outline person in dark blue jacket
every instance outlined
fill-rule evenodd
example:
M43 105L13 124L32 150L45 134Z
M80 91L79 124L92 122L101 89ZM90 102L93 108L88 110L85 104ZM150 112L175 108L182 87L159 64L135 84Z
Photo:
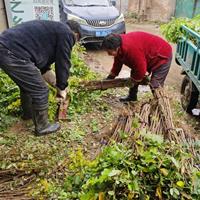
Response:
M48 120L48 88L45 80L57 88L57 97L64 100L66 98L69 74L71 63L70 61L72 48L77 40L78 41L80 37L80 25L73 21L69 21L65 24L60 22L40 20L35 20L33 21L25 22L12 28L5 30L0 36L0 66L19 87L22 107L24 112L24 119L32 118L35 126L35 134L38 136L58 131L60 127L59 123L50 124ZM55 63L55 78L50 67L52 63Z

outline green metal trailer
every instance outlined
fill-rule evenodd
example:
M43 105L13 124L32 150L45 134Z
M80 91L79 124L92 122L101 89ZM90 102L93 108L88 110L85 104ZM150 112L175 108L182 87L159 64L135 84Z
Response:
M177 44L176 54L175 58L177 63L182 66L184 76L181 87L181 103L183 108L189 113L191 113L193 108L195 108L197 104L199 99L200 87L200 35L192 30L185 26L181 27L185 34L179 40Z
M175 15L176 18L181 17L185 17L192 18L198 14L200 14L200 0L176 0Z

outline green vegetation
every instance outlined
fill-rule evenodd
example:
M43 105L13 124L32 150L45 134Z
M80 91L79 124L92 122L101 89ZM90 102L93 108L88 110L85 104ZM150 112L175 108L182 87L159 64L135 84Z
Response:
M97 200L100 192L105 197L104 200L121 200L142 199L147 200L156 199L160 200L162 199L171 200L176 199L185 200L189 199L198 200L200 193L200 173L195 167L189 170L185 166L191 156L181 145L177 145L164 141L163 137L149 133L143 130L138 130L139 125L138 118L134 119L132 125L135 130L134 135L130 136L126 133L120 133L120 137L123 139L123 143L114 143L103 148L101 153L97 157L93 156L94 159L89 159L96 149L90 150L94 143L98 149L102 145L97 141L93 140L101 128L110 123L114 116L113 107L104 99L105 95L111 95L111 90L106 91L86 92L80 90L79 85L80 81L85 80L96 79L98 76L87 67L80 55L84 53L83 47L77 46L73 49L72 58L72 64L71 73L68 90L71 100L68 112L69 121L62 123L62 129L59 133L37 138L33 135L31 122L27 122L18 127L14 125L14 129L7 129L6 127L11 124L11 116L20 116L21 113L18 88L5 73L0 71L0 88L1 92L0 109L1 124L0 139L0 169L3 181L0 187L5 187L10 184L10 190L15 191L17 183L23 184L26 177L15 176L11 183L5 184L8 178L3 179L3 172L8 170L10 174L14 174L18 171L33 174L33 182L29 186L31 189L29 195L35 199L86 200ZM50 118L53 119L56 111L55 90L51 87L49 99L50 103L49 112ZM88 143L86 140L92 135Z
M176 43L179 38L185 34L183 30L181 28L182 25L184 25L193 30L199 33L200 33L200 15L198 15L191 19L189 18L173 18L169 23L162 25L161 26L161 31L162 33L166 38L169 42Z
M63 181L59 183L52 179L45 179L41 180L38 186L41 192L46 194L51 200L52 196L56 199L68 199L73 200L77 199L84 200L98 200L99 193L103 193L106 200L112 200L151 199L168 199L172 200L179 199L194 199L192 200L198 199L200 192L200 188L199 184L200 178L200 174L194 167L194 171L188 173L184 166L190 156L180 146L173 143L165 142L161 136L155 135L141 131L132 138L132 144L126 142L126 141L120 144L113 143L112 145L105 147L100 155L94 160L89 160L84 156L83 151L79 149L77 152L73 152L69 155L70 159L64 164L69 166L63 178Z
M19 114L19 107L20 103L19 96L19 90L16 84L1 70L0 71L0 96L1 94L0 103L0 131L1 131L9 126L8 125L15 121L16 120L15 115Z

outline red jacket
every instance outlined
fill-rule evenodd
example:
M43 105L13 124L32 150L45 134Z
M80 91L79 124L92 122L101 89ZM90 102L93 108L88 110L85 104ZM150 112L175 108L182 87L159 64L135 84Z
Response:
M123 64L127 65L132 70L131 77L135 80L137 81L142 80L145 75L146 71L147 72L151 73L152 72L168 61L168 60L172 55L172 49L171 47L166 41L159 37L148 33L142 32L131 32L129 33L120 35L122 39L122 43L117 55L114 59L113 67L112 68L111 73L116 76L118 76L118 75L121 70Z

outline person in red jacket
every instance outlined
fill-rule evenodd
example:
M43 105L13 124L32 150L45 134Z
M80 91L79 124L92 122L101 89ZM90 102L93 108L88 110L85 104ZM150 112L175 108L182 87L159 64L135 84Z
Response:
M114 61L113 66L110 73L106 79L113 79L118 75L122 68L123 64L127 65L131 70L131 78L134 84L134 86L130 88L128 96L120 98L121 102L133 101L137 101L138 85L148 76L150 76L150 86L153 92L154 89L164 86L164 82L168 73L171 64L172 56L172 49L169 43L157 36L144 32L132 32L125 34L111 34L105 37L102 44L102 48L106 50L109 55L114 57Z

